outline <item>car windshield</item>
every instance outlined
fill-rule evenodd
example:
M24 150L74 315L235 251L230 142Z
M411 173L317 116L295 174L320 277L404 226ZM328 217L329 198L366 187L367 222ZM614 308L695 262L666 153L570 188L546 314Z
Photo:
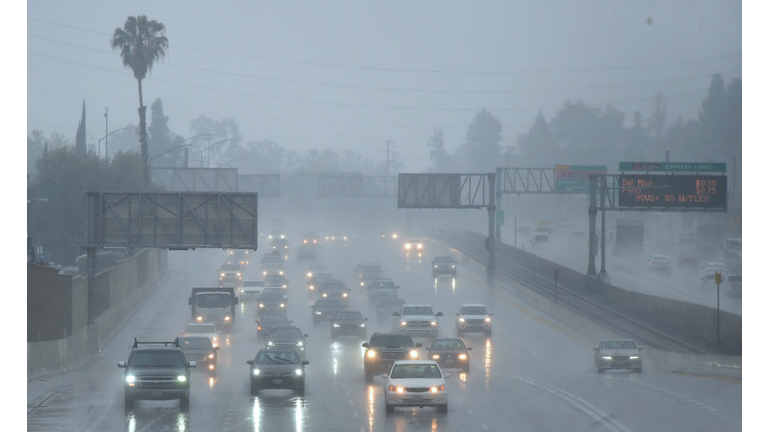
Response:
M269 285L270 284L280 284L284 283L285 279L283 276L279 275L270 275L272 276L267 276L265 279L265 284Z
M150 368L157 367L180 368L185 367L184 358L181 352L177 350L151 350L143 349L141 350L136 350L131 357L128 367L131 368Z
M461 340L456 339L452 340L435 340L430 348L433 350L463 350L466 348L464 344Z
M336 319L339 320L363 320L362 314L359 312L341 312L336 315Z
M216 333L215 326L212 324L189 324L186 328L186 333Z
M435 258L434 262L436 263L440 263L449 264L453 263L453 259L451 257L443 256L439 256Z
M273 329L269 336L271 338L302 338L303 336L299 328L281 327Z
M601 345L600 349L637 349L637 347L633 341L604 341Z
M412 340L408 335L384 334L380 334L372 336L369 346L374 347L384 347L391 346L404 347L409 347L413 345Z
M221 268L221 270L226 271L238 271L242 268L239 265L235 264L224 264Z
M284 315L271 314L273 315L263 315L259 322L261 324L288 323L287 317Z
M399 309L403 305L404 301L405 300L399 299L385 299L387 300L382 300L379 304L380 307L395 307Z
M321 299L316 302L315 307L317 309L343 309L343 306L339 300L333 299Z
M230 295L227 293L202 293L196 295L196 306L203 308L225 308L230 306Z
M391 289L396 287L392 281L377 281L371 284L371 288L387 289L387 288Z
M347 289L346 285L342 283L327 283L322 286L323 291L346 291Z
M380 273L382 268L378 265L364 265L360 267L360 273Z
M403 365L395 365L390 374L390 378L395 379L429 378L442 378L442 375L437 365L433 364L407 364Z
M182 349L203 349L212 350L212 345L210 339L206 338L179 338L180 346L181 344Z
M486 307L484 306L463 306L461 309L460 314L463 315L487 315L488 312Z
M294 352L290 351L280 351L276 352L264 351L258 354L256 358L254 363L259 364L298 364L299 360L297 356Z
M434 315L431 306L409 306L403 308L402 315Z
M246 281L243 283L243 287L264 287L264 282L262 281Z
M283 296L281 294L277 293L269 292L264 292L266 293L262 293L262 294L259 298L260 301L279 301L283 300Z

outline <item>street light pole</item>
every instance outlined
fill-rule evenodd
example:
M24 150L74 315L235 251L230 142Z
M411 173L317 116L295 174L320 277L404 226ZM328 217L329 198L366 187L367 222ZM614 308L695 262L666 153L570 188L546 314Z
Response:
M110 135L117 132L130 129L135 129L135 127L124 127L126 128L122 128L106 133L106 135L105 136L100 138L98 142L99 147L100 149L100 144L102 140L107 140L109 135ZM108 160L108 148L105 142L105 160ZM107 116L105 113L105 117Z
M108 137L109 133L108 124L108 107L105 107L105 111L104 115L105 119L105 135L104 140L105 138L105 161L109 162L108 161Z
M210 150L216 146L220 145L224 143L241 140L241 137L237 137L235 138L229 139L210 144L204 149L201 152L201 166L202 168L203 152L207 152L207 166L210 167Z

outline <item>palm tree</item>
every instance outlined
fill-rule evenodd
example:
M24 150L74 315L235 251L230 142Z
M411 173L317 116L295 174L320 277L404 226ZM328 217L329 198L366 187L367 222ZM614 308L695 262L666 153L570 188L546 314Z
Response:
M123 65L131 68L138 83L140 105L138 109L140 119L140 136L144 190L148 189L150 182L146 115L146 107L143 103L142 81L151 70L155 61L165 57L168 46L168 40L165 34L165 25L154 20L149 21L146 15L136 17L128 16L123 28L116 28L110 43L113 49L120 49Z

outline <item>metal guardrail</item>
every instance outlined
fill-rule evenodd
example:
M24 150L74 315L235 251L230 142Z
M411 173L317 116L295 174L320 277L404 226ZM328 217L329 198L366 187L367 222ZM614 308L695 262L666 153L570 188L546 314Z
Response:
M619 332L635 338L648 346L664 350L706 355L707 351L676 338L664 332L649 326L615 310L585 297L558 283L557 296L557 302L589 317ZM497 263L497 272L530 288L550 298L555 299L555 282L528 269L516 263L504 256L503 252L496 255ZM483 264L487 253L482 248L459 243L454 245Z

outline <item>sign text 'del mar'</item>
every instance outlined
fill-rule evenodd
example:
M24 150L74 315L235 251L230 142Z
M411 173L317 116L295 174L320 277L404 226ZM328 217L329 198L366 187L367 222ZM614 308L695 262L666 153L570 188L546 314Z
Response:
M618 203L619 207L664 208L669 209L727 209L727 195L726 176L718 175L619 175L619 196Z

